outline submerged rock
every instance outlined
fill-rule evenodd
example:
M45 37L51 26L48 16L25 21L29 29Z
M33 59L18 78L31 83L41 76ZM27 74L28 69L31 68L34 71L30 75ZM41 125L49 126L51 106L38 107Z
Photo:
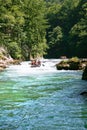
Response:
M87 91L83 91L85 92L80 93L80 95L87 96Z
M83 72L82 76L82 80L87 80L87 66L86 66Z

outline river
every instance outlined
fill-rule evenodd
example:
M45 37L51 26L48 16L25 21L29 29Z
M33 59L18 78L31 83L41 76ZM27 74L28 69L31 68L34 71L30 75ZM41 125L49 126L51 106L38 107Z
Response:
M87 81L85 81L81 80L82 76L82 71L67 71L61 70L63 71L56 70L55 64L59 61L55 59L56 60L44 60L43 65L40 67L35 68L31 68L29 62L22 62L21 65L13 65L8 68L4 71L0 73L0 130L86 130L87 128L87 97L81 96L80 94L83 90L87 89Z

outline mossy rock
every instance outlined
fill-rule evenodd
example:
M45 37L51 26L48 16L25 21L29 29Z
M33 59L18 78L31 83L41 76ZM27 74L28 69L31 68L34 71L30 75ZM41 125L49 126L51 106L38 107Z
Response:
M69 62L70 68L68 69L73 70L79 70L79 68L80 62L71 62L70 64Z
M79 59L75 57L76 58L72 58L68 60L62 61L58 64L56 66L57 69L60 70L64 69L65 70L79 70L80 62L80 60Z
M70 58L68 61L68 62L72 62L76 63L80 62L79 58L77 57L72 57L74 58Z
M70 66L69 65L67 62L68 61L62 61L58 64L56 64L56 68L59 70L65 69L63 70L68 70Z

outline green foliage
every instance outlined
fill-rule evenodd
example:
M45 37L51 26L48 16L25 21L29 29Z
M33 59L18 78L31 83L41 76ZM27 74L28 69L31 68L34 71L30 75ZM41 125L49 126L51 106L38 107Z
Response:
M0 46L4 46L8 48L9 52L12 56L14 58L19 58L21 57L25 59L29 59L30 56L37 57L47 54L47 56L53 58L57 58L61 56L62 55L69 57L75 56L82 57L87 57L87 1L85 0L44 0L19 0L21 1L15 0L4 0L6 1L0 0ZM14 47L14 52L13 50Z
M50 34L49 36L51 40L52 41L48 42L52 45L60 44L61 41L63 36L61 27L57 26L58 27L53 28L53 30ZM50 43L50 42L51 42L52 43Z
M11 42L7 45L9 53L11 54L12 58L16 59L20 59L21 57L21 51L18 45L19 44L15 42Z
M74 25L71 29L70 32L69 38L70 42L70 46L77 51L74 51L74 54L80 57L87 57L87 2L83 2L81 1L78 6L78 11L79 9L78 13L79 17L79 21L75 24Z
M42 55L45 53L47 47L45 38L47 25L46 26L47 22L45 18L45 2L42 0L32 0L20 1L14 0L16 1L10 0L6 0L5 2L1 0L0 3L1 6L0 9L0 45L5 45L9 50L9 52L13 58L20 58L21 51L23 56L23 57L27 55L28 56L31 54L35 53L36 56L38 53ZM24 56L24 53L28 53L26 54ZM39 46L39 50L38 48ZM41 53L40 51L41 49Z
M57 10L56 7L57 6L60 4L53 4L49 6L48 13L47 15L50 26L48 30L47 31L47 42L50 47L48 51L48 57L50 57L50 55L55 58L56 57L60 57L62 55L66 55L68 57L76 56L81 57L87 57L87 2L84 0L71 0L73 1L68 0L64 0L64 1ZM59 34L54 31L56 27L61 27L57 29L62 33L59 33ZM61 40L57 39L61 36ZM54 8L52 8L52 5L55 5ZM63 31L60 31L61 30Z
M61 3L65 0L45 0L46 2L55 3Z
M40 54L44 54L44 51L42 50L46 50L47 46L48 45L44 46L44 41L47 41L43 39L45 39L47 24L46 26L47 22L45 18L45 4L43 0L30 0L32 1L27 1L24 7L25 15L26 13L25 18L25 23L26 39L25 44L28 46L29 50L29 55L33 55L34 57L38 55L38 52L40 56ZM46 42L45 43L46 45Z

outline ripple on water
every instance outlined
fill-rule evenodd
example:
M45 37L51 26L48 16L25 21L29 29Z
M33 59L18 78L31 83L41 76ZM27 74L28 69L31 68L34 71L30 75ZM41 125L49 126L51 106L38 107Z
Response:
M87 82L81 80L81 76L82 72L78 71L58 71L52 68L48 67L50 69L44 71L44 68L33 70L29 68L27 63L22 63L22 65L20 66L12 66L5 71L0 74L0 129L3 130L86 130L87 128L87 103L85 99L85 98L78 94L83 90L83 89L87 87Z

